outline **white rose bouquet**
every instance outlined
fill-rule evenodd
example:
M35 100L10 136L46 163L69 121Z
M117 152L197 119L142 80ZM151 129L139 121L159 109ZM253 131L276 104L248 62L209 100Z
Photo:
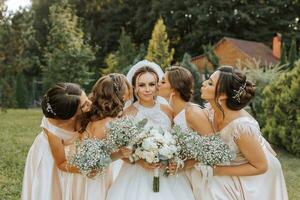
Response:
M160 162L167 165L169 161L176 158L179 152L177 147L176 142L171 134L167 131L163 131L162 129L159 130L152 128L147 131L140 133L136 139L134 147L135 147L134 157L138 159L144 159L147 163L151 164ZM154 192L159 192L159 170L158 168L154 170L153 189Z

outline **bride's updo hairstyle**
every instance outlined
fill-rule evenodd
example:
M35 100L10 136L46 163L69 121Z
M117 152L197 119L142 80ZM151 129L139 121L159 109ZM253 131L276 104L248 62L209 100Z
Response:
M47 91L45 95L43 96L41 105L43 113L47 118L59 119L66 120L72 118L76 113L80 104L80 97L82 93L82 90L79 85L72 83L58 83Z
M144 67L139 68L134 74L132 78L132 84L131 82L134 91L133 94L134 100L133 102L137 101L138 98L137 93L139 91L136 91L136 84L138 83L139 79L140 76L146 73L154 74L152 75L155 77L156 81L156 85L158 84L159 78L157 72L152 68L148 66L144 66ZM158 88L157 89L158 91Z
M100 78L95 84L92 89L91 93L89 97L92 103L90 111L84 114L81 124L82 126L82 131L84 131L87 125L90 121L99 120L103 119L107 117L111 117L113 118L118 116L122 113L125 103L123 98L127 88L130 92L130 85L126 78L123 74L114 73L112 74L106 75Z
M194 80L194 79L190 71L180 66L171 66L166 69L166 74L172 88L179 92L180 96L183 100L187 102L191 100L193 94Z
M231 67L233 66L222 66L217 70L221 73L220 74L219 78L216 84L215 99L215 101L221 111L223 112L223 110L221 106L218 102L218 97L219 99L220 94L225 94L227 97L226 101L226 105L229 109L234 110L240 110L246 106L254 96L255 94L255 85L250 82L251 81L246 80L246 76L239 70L236 68Z

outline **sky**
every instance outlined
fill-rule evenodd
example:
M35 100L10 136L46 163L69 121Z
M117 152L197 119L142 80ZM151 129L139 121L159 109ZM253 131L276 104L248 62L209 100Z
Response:
M30 5L31 4L31 0L7 0L5 4L6 4L8 10L6 11L11 12L16 12L14 11L18 10L19 7L25 7Z

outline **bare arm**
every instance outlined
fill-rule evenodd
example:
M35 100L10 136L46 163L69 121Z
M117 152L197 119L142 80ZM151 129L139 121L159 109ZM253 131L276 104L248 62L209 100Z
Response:
M163 112L169 117L171 121L173 120L173 116L174 116L172 108L168 105L162 104L161 103L160 107Z
M60 170L72 173L80 173L78 169L76 167L68 165L65 154L64 147L63 143L62 143L61 139L60 139L48 131L44 129L45 133L47 134L50 147L53 157L57 166Z
M196 106L189 106L186 111L186 119L188 127L192 129L201 135L209 135L214 133L212 126L205 113L200 107Z
M248 163L236 166L216 166L214 169L214 175L218 175L221 176L225 175L234 176L246 176L257 175L265 173L267 171L268 167L267 158L266 160L265 154L256 136L254 135L245 134L241 134L239 138L237 140L236 138L236 143L241 152L248 161Z

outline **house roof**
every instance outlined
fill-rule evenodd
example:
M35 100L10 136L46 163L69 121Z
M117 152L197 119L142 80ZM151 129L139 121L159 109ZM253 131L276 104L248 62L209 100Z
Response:
M278 61L278 59L274 57L271 49L264 44L259 42L250 41L238 39L227 37L223 37L217 44L213 46L214 49L220 45L225 41L227 41L234 45L234 46L247 55L252 58L255 58L256 60L260 60L263 62L276 64ZM201 58L206 56L203 54L192 58L192 61Z

